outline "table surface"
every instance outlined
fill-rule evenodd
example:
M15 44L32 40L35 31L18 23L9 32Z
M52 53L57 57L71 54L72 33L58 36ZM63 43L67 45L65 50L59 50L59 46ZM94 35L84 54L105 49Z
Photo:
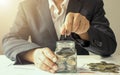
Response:
M10 60L4 55L0 55L0 74L7 75L27 75L25 74L32 75L120 75L120 73L107 73L97 72L93 72L89 70L87 64L90 63L96 63L102 61L104 61L114 63L120 65L120 55L116 56L113 56L105 58L101 57L97 55L81 55L77 57L77 64L78 72L76 73L58 73L52 74L41 70L37 68L32 64L26 65L13 65L14 62Z

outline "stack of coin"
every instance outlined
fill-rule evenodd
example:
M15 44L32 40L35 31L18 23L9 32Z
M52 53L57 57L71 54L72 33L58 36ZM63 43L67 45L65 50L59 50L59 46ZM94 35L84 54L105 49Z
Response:
M99 62L101 63L94 63L86 64L90 67L88 68L91 69L93 71L108 72L117 73L119 73L120 68L119 70L120 66L120 65L117 65L113 63L108 63L104 61Z

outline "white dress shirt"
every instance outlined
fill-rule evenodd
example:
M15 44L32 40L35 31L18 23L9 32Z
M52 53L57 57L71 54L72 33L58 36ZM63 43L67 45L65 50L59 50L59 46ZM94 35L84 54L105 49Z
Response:
M60 30L62 25L63 25L65 18L67 8L69 0L65 0L61 3L60 7L61 5L61 11L59 14L59 9L57 7L54 2L54 0L48 0L49 4L49 7L51 14L54 25L58 38L59 40L60 38Z

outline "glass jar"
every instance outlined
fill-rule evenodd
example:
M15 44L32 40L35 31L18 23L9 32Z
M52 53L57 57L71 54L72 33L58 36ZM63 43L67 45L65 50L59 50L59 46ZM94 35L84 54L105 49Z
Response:
M55 63L58 65L58 69L57 72L60 73L75 73L77 70L77 53L75 48L75 44L74 41L58 41L56 44L56 48L55 53L58 58L58 61Z

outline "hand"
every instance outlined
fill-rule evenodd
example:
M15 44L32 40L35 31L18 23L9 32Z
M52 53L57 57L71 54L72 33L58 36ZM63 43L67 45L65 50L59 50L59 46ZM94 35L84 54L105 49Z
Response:
M53 73L57 70L57 65L55 63L57 60L57 58L52 51L48 48L39 48L41 49L36 49L33 54L34 63L36 67L40 68L42 70L47 71Z
M62 36L63 35L67 34L65 35L70 35L72 31L73 32L77 34L82 37L83 37L83 40L84 38L83 35L84 37L83 33L84 35L85 33L85 37L87 37L89 36L86 34L88 30L90 27L89 21L88 21L86 17L83 16L79 13L75 13L69 12L71 13L68 13L66 17L65 22L62 26L61 31ZM87 35L88 36L86 36L86 35Z

